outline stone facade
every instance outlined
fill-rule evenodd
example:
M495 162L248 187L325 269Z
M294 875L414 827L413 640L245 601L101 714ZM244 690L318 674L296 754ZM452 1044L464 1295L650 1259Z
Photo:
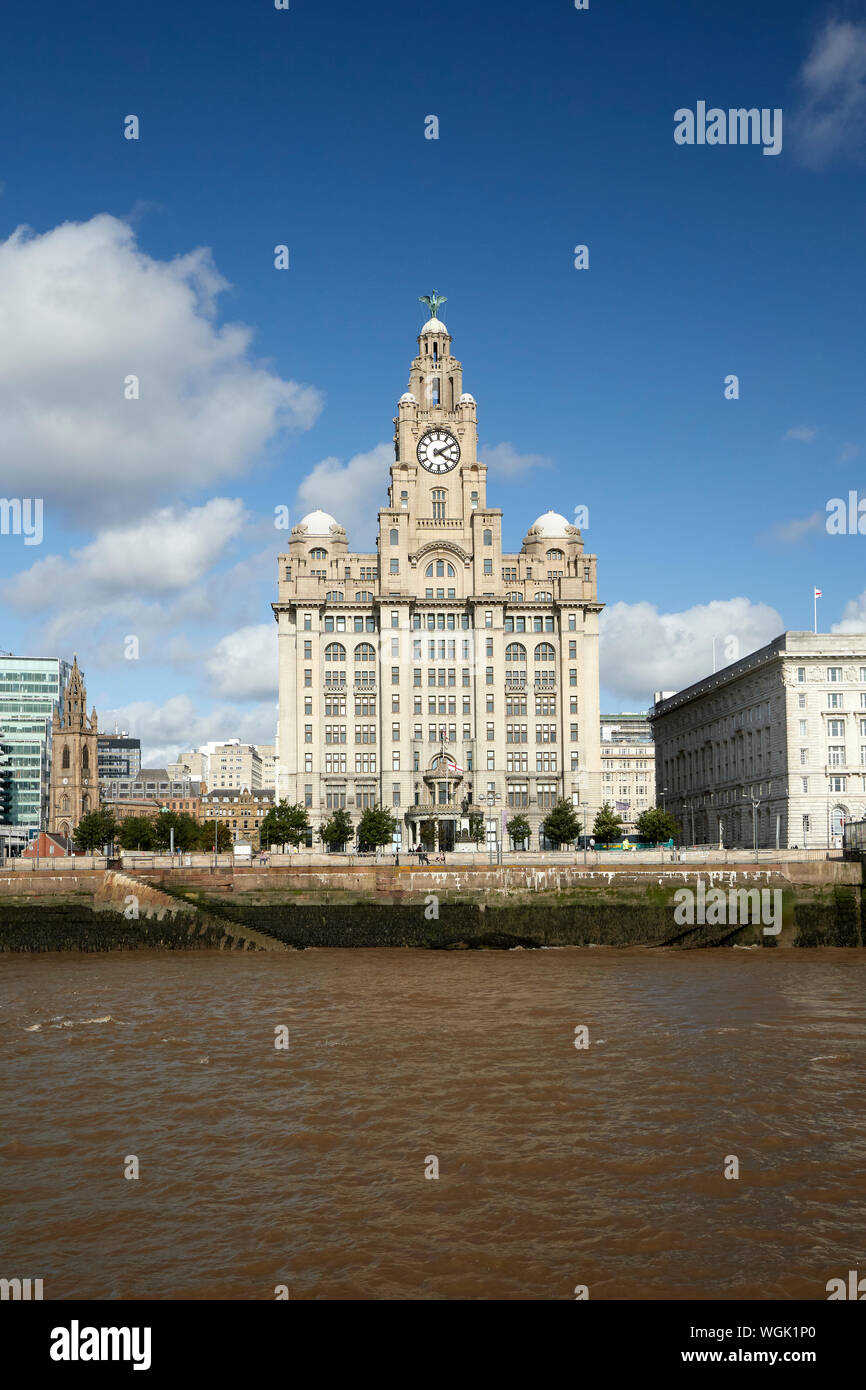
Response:
M70 838L83 815L98 808L100 803L98 772L98 732L96 711L88 718L86 710L86 690L83 675L78 667L76 654L64 692L61 715L56 709L52 718L52 757L49 794L48 831Z
M404 850L418 844L420 821L435 818L440 848L468 845L468 814L483 814L488 840L504 839L503 822L520 810L532 825L530 848L538 848L540 822L558 798L587 803L591 817L599 804L598 615L595 556L586 552L580 530L552 511L530 525L519 552L503 551L502 512L487 503L487 466L477 458L476 401L463 391L462 372L445 325L435 317L422 328L407 391L399 400L387 506L380 511L376 552L351 551L345 529L328 512L314 511L293 528L288 552L279 557L278 599L273 605L279 636L278 796L307 805L313 830L342 805L357 819L365 807L378 804L394 809Z
M601 715L600 763L601 767L601 795L622 818L624 833L635 833L638 816L655 806L655 759L652 730L648 715L635 713Z
M651 718L655 735L657 796L682 823L686 840L735 847L752 846L756 829L758 847L840 847L844 823L866 816L866 634L786 632L758 651L686 689L656 703Z
M202 793L197 817L202 824L213 825L215 818L228 829L234 843L242 842L251 844L254 851L261 849L260 832L261 822L275 803L274 789L240 790L230 787L219 787Z

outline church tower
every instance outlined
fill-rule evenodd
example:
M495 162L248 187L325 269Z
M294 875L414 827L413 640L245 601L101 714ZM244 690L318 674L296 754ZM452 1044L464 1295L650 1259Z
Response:
M50 782L48 831L71 837L83 815L99 807L98 772L98 736L96 711L92 711L88 719L86 707L86 690L82 673L78 666L76 653L64 696L62 716L55 710L52 721L52 739L53 743Z

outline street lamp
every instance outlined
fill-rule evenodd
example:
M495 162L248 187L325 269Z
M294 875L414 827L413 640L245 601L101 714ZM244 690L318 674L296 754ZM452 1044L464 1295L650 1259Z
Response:
M760 804L760 798L751 800L753 812L753 837L755 858L758 859L757 834L757 811Z
M588 818L587 814L588 808L588 803L584 801L580 804L584 814L583 830L584 846L584 867L587 863L588 831Z
M663 813L665 810L665 799L667 792L667 787L663 787L661 791L662 805Z

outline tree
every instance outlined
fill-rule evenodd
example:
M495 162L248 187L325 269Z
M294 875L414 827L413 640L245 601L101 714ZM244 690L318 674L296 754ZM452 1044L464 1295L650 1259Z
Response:
M117 835L120 846L125 850L151 850L154 844L153 823L151 817L137 816L127 818L120 822Z
M332 850L342 850L353 837L353 825L352 818L344 808L337 808L329 820L322 824L318 833L318 838Z
M476 846L482 844L486 838L486 831L485 818L481 813L475 812L468 815L468 831L470 840L476 844Z
M279 803L270 809L262 821L260 831L260 839L263 847L289 844L296 848L306 841L309 825L306 809L300 804L291 805L283 798Z
M389 810L377 806L365 810L360 818L357 832L360 849L374 849L392 842L397 823L395 818Z
M622 837L623 825L622 817L615 813L609 802L605 801L596 815L593 827L593 836L605 846Z
M572 805L567 800L561 799L555 805L542 823L542 828L546 837L559 848L561 845L573 842L581 831L581 824L575 815Z
M637 832L641 840L650 844L658 844L665 843L680 834L680 826L672 815L666 811L658 808L653 808L641 814L637 822Z
M199 852L213 852L215 832L214 828L216 824L217 853L221 853L231 850L233 843L230 831L224 822L211 820L197 826L198 832L195 847Z
M422 846L426 849L431 849L435 846L436 832L436 821L432 819L428 819L421 822L419 829L419 834Z
M184 851L193 849L198 844L200 827L197 821L188 813L162 810L152 823L153 848L163 851L168 850L172 842L170 833L174 830L174 849Z
M506 829L513 843L522 845L529 839L530 831L530 826L526 817L522 815L518 814L506 822Z
M76 847L82 850L89 851L101 850L104 846L114 840L117 832L117 824L113 812L108 808L101 807L83 815L75 829L73 837Z

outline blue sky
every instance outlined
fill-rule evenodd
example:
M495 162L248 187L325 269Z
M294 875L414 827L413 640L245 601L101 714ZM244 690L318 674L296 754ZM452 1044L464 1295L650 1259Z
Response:
M822 588L820 627L866 628L863 536L826 534L827 500L866 487L862 333L866 130L866 4L728 3L723 6L595 0L582 12L568 0L417 6L296 1L284 12L261 0L183 4L15 7L4 19L0 120L18 139L0 152L0 419L4 427L3 495L44 498L43 544L0 535L0 647L30 654L79 653L96 709L138 731L155 757L212 737L271 737L275 702L270 605L276 587L274 506L328 506L349 529L351 543L368 549L377 506L384 505L392 422L424 313L417 296L437 288L468 390L476 396L490 504L503 507L506 544L515 549L539 512L590 507L586 546L599 555L604 706L646 707L655 688L677 688L709 669L713 637L734 638L742 655L783 629L811 627L813 583ZM675 110L708 106L783 109L783 152L772 158L755 146L679 146L673 140ZM274 270L273 247L289 245L291 269ZM123 400L128 373L141 378L141 400ZM126 115L140 117L140 140L122 138ZM589 270L574 269L575 245L589 246ZM739 376L740 399L724 399L725 376ZM439 140L423 138L428 115L439 116ZM124 656L128 636L139 637L138 660Z

